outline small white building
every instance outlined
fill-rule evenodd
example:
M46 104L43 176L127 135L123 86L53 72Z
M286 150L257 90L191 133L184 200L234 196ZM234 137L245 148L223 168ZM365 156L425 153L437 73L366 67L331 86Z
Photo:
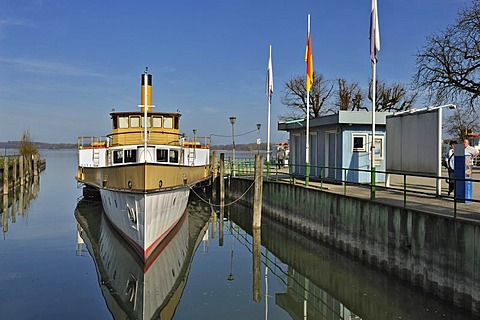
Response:
M336 114L328 115L316 118L310 120L310 178L318 178L322 176L326 179L359 183L370 183L371 151L372 113L365 111L340 111ZM306 130L306 119L278 123L278 130L289 132L290 150L290 156L289 160L294 175L305 175L305 168L306 144L305 140ZM386 135L386 116L392 114L388 112L376 112L375 117L376 128L375 133L375 166L377 171L386 171L385 151ZM376 182L385 182L385 174L376 174Z

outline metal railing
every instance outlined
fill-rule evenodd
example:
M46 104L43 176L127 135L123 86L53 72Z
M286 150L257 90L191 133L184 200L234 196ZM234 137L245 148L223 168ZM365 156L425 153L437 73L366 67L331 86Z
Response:
M459 203L480 203L480 194L476 195L473 194L474 189L480 190L480 180L472 178L453 178L455 186L467 182L472 183L472 197L463 197L458 194L455 187L452 196L437 192L440 186L450 179L447 172L440 176L408 172L375 170L372 183L372 171L368 169L363 169L323 166L310 166L309 186L305 180L306 165L292 164L281 166L275 161L264 162L264 177L269 181L277 181L281 180L293 184L302 184L308 187L323 189L328 189L348 195L350 190L355 191L359 188L370 191L368 195L371 200L376 200L375 192L379 191L386 192L402 196L403 207L407 207L409 197L418 197L439 199L453 202L453 216L457 217L457 208ZM234 167L237 177L253 177L255 168L254 159L235 159L235 167L231 158L228 158L225 168L225 175L232 175ZM365 198L365 193L353 195ZM353 179L362 177L364 182L358 182L359 179ZM383 181L379 183L375 180L379 177Z

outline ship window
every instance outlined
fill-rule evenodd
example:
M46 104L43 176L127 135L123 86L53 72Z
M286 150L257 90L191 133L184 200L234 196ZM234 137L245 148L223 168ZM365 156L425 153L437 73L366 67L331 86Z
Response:
M151 119L152 121L151 117L148 117L147 120L147 126L148 128L151 127ZM144 127L144 123L143 121L144 117L141 117L141 127Z
M171 117L164 117L164 128L171 129L173 128L173 118Z
M113 162L116 163L123 163L123 154L122 150L115 150L114 153Z
M178 150L170 150L169 155L169 162L172 163L178 163L178 152L179 154Z
M130 150L124 150L124 156L125 162L136 162L136 151L138 150L132 149Z
M138 116L132 116L130 119L130 127L135 128L141 127L140 126L140 117Z
M168 150L166 149L157 149L157 162L167 162L168 160L168 156L167 158L168 152Z
M174 129L179 129L179 117L174 117Z
M128 117L124 116L120 116L119 118L118 116L118 126L120 129L124 129L128 128Z
M111 118L113 119L113 129L117 129L118 128L118 124L117 121L118 121L116 116Z
M162 126L162 117L160 116L153 116L153 127L161 128Z

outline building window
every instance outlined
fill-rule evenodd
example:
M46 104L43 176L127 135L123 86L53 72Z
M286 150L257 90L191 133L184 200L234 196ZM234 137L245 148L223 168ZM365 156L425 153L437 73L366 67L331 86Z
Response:
M168 150L166 149L157 149L156 154L157 158L157 162L168 162Z
M382 134L381 136L375 135L375 156L375 160L383 160L384 158L384 137ZM369 138L371 142L371 134Z
M355 152L366 152L367 150L367 134L352 134L352 151Z

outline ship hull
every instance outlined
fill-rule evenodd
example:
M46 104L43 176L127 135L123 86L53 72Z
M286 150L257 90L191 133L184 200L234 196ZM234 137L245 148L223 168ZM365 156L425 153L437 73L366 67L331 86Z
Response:
M107 217L112 224L133 247L144 261L148 259L155 248L168 234L180 220L186 209L190 190L188 186L181 186L179 187L155 192L145 193L141 193L127 192L119 190L112 190L104 188L100 189L100 193L105 213Z

